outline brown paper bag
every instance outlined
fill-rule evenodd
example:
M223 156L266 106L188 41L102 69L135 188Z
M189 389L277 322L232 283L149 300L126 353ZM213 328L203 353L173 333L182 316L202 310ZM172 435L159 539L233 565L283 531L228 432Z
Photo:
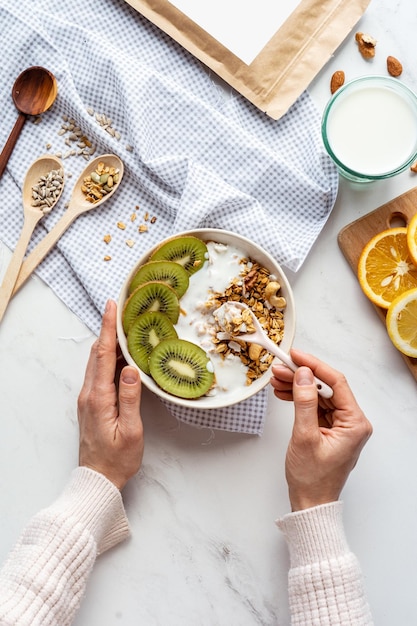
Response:
M280 119L326 63L340 44L351 31L366 9L371 0L302 0L294 11L251 63L247 65L234 54L169 2L165 0L126 0L130 5L163 30L257 107L274 119Z

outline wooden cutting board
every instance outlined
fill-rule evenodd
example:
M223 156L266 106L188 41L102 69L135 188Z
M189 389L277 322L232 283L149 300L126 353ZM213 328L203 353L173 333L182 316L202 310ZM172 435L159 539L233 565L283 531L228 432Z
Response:
M375 210L347 225L339 232L338 241L339 246L355 274L357 277L357 267L360 255L364 247L371 238L378 233L386 229L397 226L406 226L412 217L417 211L417 186L409 191L386 203ZM412 358L402 355L413 376L417 381L417 359ZM377 314L385 325L386 311L380 307L374 306Z

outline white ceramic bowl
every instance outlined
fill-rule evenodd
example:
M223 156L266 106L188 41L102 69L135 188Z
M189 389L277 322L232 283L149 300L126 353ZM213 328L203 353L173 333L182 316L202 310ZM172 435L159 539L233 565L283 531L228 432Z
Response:
M235 246L244 252L250 258L268 269L272 274L276 276L281 285L281 293L285 297L287 304L284 310L284 332L280 347L287 353L291 348L295 332L295 311L293 294L287 278L279 265L270 254L252 241L235 233L219 229L197 229L178 233L158 243L158 245L147 251L137 262L127 277L122 287L119 298L117 320L117 334L122 353L128 364L137 367L127 348L127 342L122 323L122 312L128 293L129 285L138 268L145 263L156 248L170 239L185 235L192 235L200 238L206 242L211 241ZM243 387L240 396L234 395L232 399L221 395L203 396L197 399L183 399L167 393L158 386L152 378L140 370L142 380L144 385L162 399L181 406L202 409L214 409L230 405L245 400L257 393L267 385L271 377L269 369L250 385Z

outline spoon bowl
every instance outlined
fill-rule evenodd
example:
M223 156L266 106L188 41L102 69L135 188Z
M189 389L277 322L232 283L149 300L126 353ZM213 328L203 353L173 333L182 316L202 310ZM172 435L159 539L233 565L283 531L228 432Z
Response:
M71 196L68 210L75 211L75 210L79 211L82 207L82 212L89 210L93 207L97 207L111 197L119 186L124 172L124 166L122 160L114 154L104 154L93 159L89 163L83 170L74 186ZM106 166L112 167L118 170L119 177L118 181L109 192L100 199L93 203L88 200L85 193L82 190L85 178L95 171L100 162L104 162Z
M40 66L34 66L25 70L19 75L14 84L12 90L12 99L19 114L14 126L0 156L0 178L3 173L18 138L28 115L40 115L50 108L56 99L58 89L56 79L50 71Z
M41 177L46 175L53 170L63 170L63 165L59 158L52 155L43 155L34 161L29 168L25 176L22 191L22 200L24 209L36 211L41 210L37 207L32 206L33 197L32 194L32 189L38 182ZM46 209L42 209L43 214L50 211L57 202L63 191L64 185L61 186L59 197L55 198L54 204Z
M120 158L113 154L105 154L95 158L88 164L80 175L73 189L68 207L62 216L48 234L44 237L23 262L16 282L14 288L13 295L17 292L71 224L79 215L99 207L112 196L119 187L124 173L124 165ZM99 200L93 203L88 200L82 189L84 182L84 178L94 172L100 161L118 170L119 179L110 192L105 195Z
M40 115L50 108L55 101L58 91L56 77L48 70L39 66L34 66L25 70L19 75L14 84L12 92L12 97L15 105L18 111L26 115Z
M222 317L230 312L230 314L237 309L241 311L246 310L250 313L254 328L254 332L241 333L235 334L229 333L225 331L225 334L229 334L229 339L237 339L249 343L254 343L259 345L266 349L269 353L277 357L290 369L294 372L299 368L292 360L289 355L270 339L253 312L248 306L243 303L233 301L227 302L221 306L218 310L214 312L214 316L221 328L223 326ZM319 395L328 399L333 396L333 390L326 383L315 377L315 381Z
M56 195L52 196L50 203L46 208L33 206L33 189L38 183L41 177L47 176L51 171L58 170L63 170L61 161L57 157L46 155L36 159L28 169L23 185L22 196L24 215L24 223L17 243L0 288L0 322L3 317L13 292L27 247L35 227L42 217L54 207L58 201L62 193L64 185L63 181Z

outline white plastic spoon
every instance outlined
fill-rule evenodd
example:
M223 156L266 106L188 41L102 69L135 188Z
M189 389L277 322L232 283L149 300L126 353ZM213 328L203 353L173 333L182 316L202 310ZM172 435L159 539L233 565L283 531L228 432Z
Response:
M294 372L299 368L292 360L289 355L270 339L254 314L248 306L242 303L233 301L225 303L214 312L214 317L219 325L223 330L224 326L222 319L232 313L233 309L248 310L253 321L255 332L247 333L240 333L233 335L224 329L225 334L234 339L245 342L258 344L267 350L271 354L277 357L290 369ZM315 380L319 395L328 399L333 396L333 389L315 376Z
M24 223L17 243L0 288L0 321L1 321L11 298L27 247L35 227L42 217L53 208L61 196L64 184L63 177L62 163L57 157L46 155L35 160L29 168L24 181L22 193L24 216ZM33 194L33 190L38 184L42 177L47 177L51 172L62 170L62 184L53 192L54 186L48 183L49 202L46 206L33 206L34 199Z

